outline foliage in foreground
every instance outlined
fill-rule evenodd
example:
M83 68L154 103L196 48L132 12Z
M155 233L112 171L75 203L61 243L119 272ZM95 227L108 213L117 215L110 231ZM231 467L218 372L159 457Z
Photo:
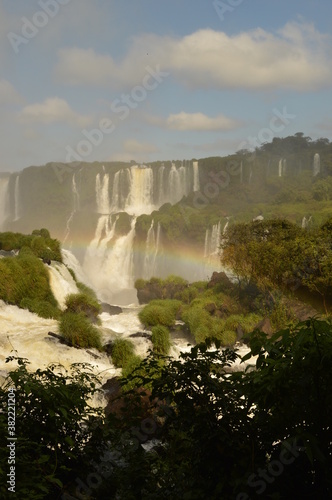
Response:
M88 396L95 391L95 380L81 369L74 368L71 376L56 373L55 368L28 374L24 361L9 374L11 378L0 391L0 415L1 463L5 465L0 471L1 496L5 498L7 399L7 388L15 386L17 417L17 493L20 498L45 499L85 497L96 500L115 498L123 500L140 498L146 500L176 498L220 500L274 498L287 500L291 498L326 499L332 496L332 432L331 428L332 412L332 326L331 322L312 319L277 333L270 339L260 332L254 332L250 339L251 353L241 359L248 362L250 355L256 355L255 369L229 373L230 364L235 360L241 361L237 353L230 349L220 351L220 342L206 342L181 355L179 360L153 355L141 363L122 383L131 389L120 396L124 414L119 414L119 405L115 405L104 423L87 404ZM141 446L155 437L154 446L147 452Z
M28 372L28 360L17 358L18 368L11 371L6 382L0 389L0 494L1 498L26 498L30 500L55 499L60 497L63 486L72 482L80 471L88 467L88 451L91 447L98 446L94 439L95 430L102 420L100 410L90 407L89 398L95 394L98 381L87 364L74 364L68 372L60 365L51 365L44 370L40 369L33 373ZM17 439L15 446L16 495L7 491L8 457L7 439L8 389L14 387L16 416L15 421L15 435ZM9 360L16 359L10 356ZM96 458L98 453L96 447Z
M332 399L330 389L332 382L332 326L330 322L311 320L299 324L292 329L279 332L270 339L260 332L254 333L250 341L251 353L242 359L248 359L250 355L257 355L256 370L227 374L228 366L237 356L234 351L207 350L207 344L198 345L178 360L169 359L162 368L153 357L143 363L145 376L136 375L137 386L152 384L150 415L153 415L154 429L152 436L160 439L152 452L143 452L140 445L151 436L146 425L129 394L124 420L112 421L111 436L116 440L116 424L121 434L130 429L140 428L140 434L134 433L122 452L126 460L126 466L116 468L110 480L105 482L99 494L105 494L108 488L115 488L119 498L173 498L208 499L291 498L330 498L332 493L330 471L332 467ZM133 453L133 439L137 445Z

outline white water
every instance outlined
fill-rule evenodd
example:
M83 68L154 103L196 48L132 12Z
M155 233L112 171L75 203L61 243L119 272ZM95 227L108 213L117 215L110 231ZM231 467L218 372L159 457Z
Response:
M14 211L15 209L14 221L17 221L20 217L20 202L19 204L20 196L19 176L20 175L17 175L15 180L14 195Z
M219 220L218 224L213 225L211 230L210 228L206 230L205 240L204 257L207 258L213 256L218 256L220 249L219 249L221 241L221 223Z
M200 190L199 172L198 161L193 161L193 191L195 192Z
M313 167L313 176L317 176L320 172L320 156L317 152L314 156Z
M101 179L99 172L96 177L96 196L97 212L100 214L109 214L110 212L109 187L109 174L104 174Z
M278 176L281 177L282 177L283 171L283 160L281 159L279 160L278 169Z
M143 273L143 279L149 279L154 276L155 276L156 272L156 261L157 257L160 247L160 234L161 230L159 221L157 225L157 229L155 232L154 223L153 219L147 234L144 262Z
M129 193L125 203L125 207L124 208L126 212L132 215L140 215L146 213L151 213L156 207L153 202L153 171L151 167L133 165L128 171L129 185Z
M100 353L94 349L88 349L100 358L96 359L88 352L84 349L78 349L61 344L57 339L48 336L48 332L58 333L58 321L50 319L44 319L26 310L20 309L16 306L8 305L0 300L0 377L5 377L10 369L15 369L17 365L13 360L5 365L5 359L10 355L15 355L21 357L27 358L30 363L27 368L31 371L35 371L39 368L45 369L50 363L61 363L66 370L74 363L89 363L93 368L95 373L104 381L118 373L105 354Z
M63 241L64 245L68 238L69 237L71 224L74 216L76 212L80 210L80 200L79 195L76 184L75 175L76 174L73 174L72 181L72 185L73 205L73 209L66 223L66 232Z
M8 215L7 211L8 193L9 177L0 177L0 230L1 232L4 228L4 224L6 220Z
M131 228L127 235L114 238L116 226L117 216L112 223L112 216L101 216L98 221L95 236L88 248L84 260L83 269L94 288L100 300L112 303L118 300L118 292L123 291L130 291L130 302L136 302L136 294L133 287L133 242L135 234L135 228L136 218L134 217L131 222Z
M66 309L65 308L65 302L67 295L71 294L80 293L73 278L68 269L65 265L58 262L52 261L51 266L46 266L49 272L50 278L50 284L53 294L62 310Z
M62 248L61 252L63 261L66 266L74 271L75 274L78 281L85 284L86 285L91 287L92 285L88 277L84 271L80 263L76 257L70 250Z

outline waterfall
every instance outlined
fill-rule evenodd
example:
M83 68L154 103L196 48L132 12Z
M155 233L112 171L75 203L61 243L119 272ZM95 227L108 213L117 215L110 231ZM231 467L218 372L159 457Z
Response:
M163 205L165 202L165 196L164 177L165 167L163 163L159 168L158 171L158 198L157 196L158 201L158 205L159 207Z
M77 211L79 211L80 207L80 201L79 194L77 189L75 177L75 173L74 172L72 179L72 185L73 205L73 209L66 223L66 232L63 241L63 245L66 242L69 236L70 232L70 227L74 216Z
M76 277L79 282L86 284L86 285L91 287L91 284L82 267L80 263L76 257L70 250L64 249L62 247L61 251L63 262L67 267L74 271Z
M109 189L109 174L104 173L102 180L101 178L99 172L96 177L96 196L97 212L101 214L107 214L110 212Z
M156 267L156 259L159 251L160 245L160 223L158 222L156 234L154 227L154 222L153 219L147 234L145 253L144 263L143 270L143 279L149 279L155 275Z
M314 156L313 167L313 176L317 176L320 172L320 156L317 152Z
M9 177L0 177L0 230L1 232L4 228L4 224L6 220L8 215L7 211L8 205L8 193Z
M168 182L169 184L169 197L168 201L173 204L177 203L181 200L183 196L186 196L187 192L187 177L185 174L185 167L181 166L178 170L173 162L170 170Z
M134 165L128 169L129 177L129 193L125 203L125 211L132 215L140 215L146 213L151 213L156 208L153 203L153 171L151 167L141 166Z
M219 220L218 224L213 225L211 230L209 229L206 230L205 239L204 252L204 256L206 257L217 256L219 253L219 249L221 241L221 223Z
M287 167L287 160L285 159L283 159L282 166L282 175L284 176L286 175Z
M111 212L115 213L121 210L120 187L120 178L123 172L124 171L120 170L115 173L113 181L112 193Z
M114 295L114 292L133 288L134 284L133 271L133 243L135 232L136 217L133 217L131 223L131 228L128 234L120 237L115 241L113 247L108 251L103 269L103 278L101 283L100 294L101 299L111 301Z
M59 303L59 307L63 310L65 309L65 300L68 294L74 294L78 293L78 289L74 280L67 267L63 264L56 262L52 262L51 266L46 266L49 272L50 278L50 286L52 290L54 296Z
M278 177L282 177L283 173L283 160L281 159L279 160L278 169Z
M133 288L133 242L135 234L135 228L136 218L134 217L131 222L131 228L128 234L115 238L115 232L118 216L113 218L109 215L102 215L98 220L94 237L86 251L83 264L83 269L92 285L95 289L98 296L101 300L108 301L116 300L116 292L123 290Z
M240 169L240 182L242 185L243 181L243 163L241 160Z
M304 216L302 219L301 225L302 229L304 229L308 228L309 225L312 219L312 217L311 215L308 219Z
M17 221L20 217L20 209L19 198L20 192L19 179L19 175L17 175L15 180L14 195L14 212L15 216L14 217L14 221Z
M193 161L193 191L195 192L200 190L200 186L199 173L198 161Z

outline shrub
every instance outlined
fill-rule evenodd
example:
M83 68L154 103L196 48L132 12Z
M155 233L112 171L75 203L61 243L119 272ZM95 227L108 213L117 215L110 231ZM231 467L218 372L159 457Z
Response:
M139 318L142 323L146 326L155 326L159 324L166 326L172 326L176 319L177 314L181 306L181 302L177 300L152 300L139 314Z
M140 356L133 354L128 360L126 364L123 367L122 371L122 375L123 377L127 377L129 375L137 368L138 368L142 361L142 359Z
M90 296L83 293L77 294L71 294L66 297L66 303L67 311L75 313L82 313L85 317L89 319L93 322L96 322L98 316L101 312L101 306L98 301L94 299Z
M113 363L115 367L120 368L127 367L129 364L134 362L132 358L134 357L134 345L130 340L126 339L119 338L114 341L112 348L112 353L111 355Z
M237 339L237 336L235 332L234 331L226 330L221 333L220 338L221 342L223 346L230 346L234 345Z
M59 323L59 330L64 339L71 343L73 346L82 347L94 347L101 350L102 346L101 342L100 333L97 328L92 325L83 313L64 312Z
M10 304L20 306L23 299L30 299L30 301L45 301L55 308L57 307L57 303L52 293L49 283L49 275L44 265L35 255L31 254L25 249L21 256L10 258L4 258L0 260L0 299ZM28 302L24 307L33 307L33 312L35 312L36 304L32 306L33 302Z
M96 301L98 301L97 295L93 289L81 282L77 281L76 283L77 287L80 291L82 293L92 298Z
M46 301L34 299L25 298L20 301L19 307L23 309L27 309L31 312L35 313L42 318L46 318L59 319L61 314L59 309L53 305Z
M171 345L169 331L165 326L161 325L157 325L152 328L152 338L151 338L153 346L153 350L158 353L166 355L168 356Z
M211 333L211 329L212 319L210 315L207 311L196 305L190 307L183 313L182 318L183 320L189 328L190 332L196 337L196 332L199 327L203 326L207 328Z

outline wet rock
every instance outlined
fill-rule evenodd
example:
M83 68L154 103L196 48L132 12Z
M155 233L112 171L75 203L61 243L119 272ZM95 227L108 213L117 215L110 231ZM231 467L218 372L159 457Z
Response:
M102 311L107 313L110 315L117 315L122 313L123 311L121 307L108 304L103 302L102 304L101 302Z

